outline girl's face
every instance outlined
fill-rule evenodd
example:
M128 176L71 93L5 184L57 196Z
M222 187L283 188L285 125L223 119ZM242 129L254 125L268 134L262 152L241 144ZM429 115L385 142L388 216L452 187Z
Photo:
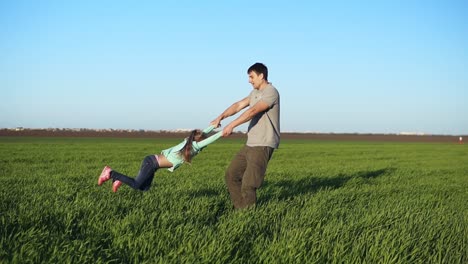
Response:
M195 135L194 138L195 141L198 142L204 139L204 138L203 134L201 130L197 130Z

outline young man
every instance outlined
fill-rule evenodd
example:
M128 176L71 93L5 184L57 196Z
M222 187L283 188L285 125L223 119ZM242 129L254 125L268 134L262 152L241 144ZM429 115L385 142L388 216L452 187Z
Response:
M214 120L210 123L217 127L220 125L221 120L233 115L248 107L243 113L224 128L222 133L224 137L228 136L232 133L234 128L249 121L247 142L236 155L227 169L225 175L225 179L234 207L238 209L248 207L256 204L256 190L262 185L267 167L274 150L278 148L280 141L280 97L278 91L272 84L268 82L268 69L263 63L256 63L248 69L249 82L254 88L247 97L233 104Z

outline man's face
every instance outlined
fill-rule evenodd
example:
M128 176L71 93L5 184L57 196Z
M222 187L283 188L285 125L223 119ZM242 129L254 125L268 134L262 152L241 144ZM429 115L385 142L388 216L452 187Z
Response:
M253 88L258 90L263 82L263 74L259 74L259 76L256 72L252 71L248 74L249 78L249 82L253 87Z

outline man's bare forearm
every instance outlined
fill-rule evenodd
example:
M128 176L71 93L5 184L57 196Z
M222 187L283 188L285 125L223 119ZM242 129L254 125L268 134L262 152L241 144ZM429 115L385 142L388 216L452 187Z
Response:
M250 108L244 112L237 118L230 123L229 126L230 126L233 128L234 128L247 122L251 120L255 115L255 113L252 108Z
M226 118L231 116L237 113L246 107L247 107L249 102L247 97L233 104L220 114L216 119L211 122L212 125L219 126L221 121Z
M223 136L227 136L231 134L234 128L251 120L258 114L265 111L269 108L269 105L262 101L260 101L256 103L256 104L245 111L237 118L227 125L223 130Z
M223 135L224 137L228 136L233 132L234 128L249 121L255 116L255 111L254 113L253 109L249 109L244 112L237 118L228 124L223 130Z
M238 108L238 103L234 103L234 104L227 108L218 118L218 119L222 120L235 114L240 111L239 106Z

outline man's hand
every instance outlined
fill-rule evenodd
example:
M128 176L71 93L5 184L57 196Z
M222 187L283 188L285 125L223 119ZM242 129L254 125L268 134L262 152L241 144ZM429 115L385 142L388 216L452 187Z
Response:
M232 127L228 125L229 126L226 126L223 130L222 136L225 137L226 137L232 134L233 130L233 127Z
M221 125L221 120L219 117L214 120L210 122L210 125L212 125L216 128L219 128Z

